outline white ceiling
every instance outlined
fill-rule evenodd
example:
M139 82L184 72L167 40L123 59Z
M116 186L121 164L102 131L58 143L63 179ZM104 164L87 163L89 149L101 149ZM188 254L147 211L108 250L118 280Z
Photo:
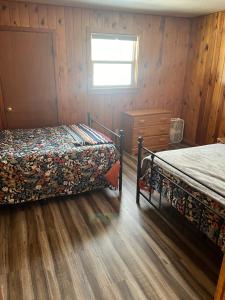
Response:
M116 9L120 9L130 11L142 12L147 13L158 14L187 17L203 15L223 10L225 10L225 0L27 0L30 2L35 2L64 5L81 6L101 7L105 8Z

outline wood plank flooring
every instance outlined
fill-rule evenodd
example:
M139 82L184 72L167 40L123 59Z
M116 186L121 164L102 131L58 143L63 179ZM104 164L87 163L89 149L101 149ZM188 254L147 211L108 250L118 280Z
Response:
M176 217L172 215L172 223L160 217L156 211L142 200L140 209L135 204L135 163L126 155L124 171L123 193L120 201L117 196L117 192L106 190L83 194L75 197L38 202L30 204L0 208L0 299L77 299L81 300L96 299L161 299L171 300L182 299L213 299L216 284L222 255L209 241L196 235Z

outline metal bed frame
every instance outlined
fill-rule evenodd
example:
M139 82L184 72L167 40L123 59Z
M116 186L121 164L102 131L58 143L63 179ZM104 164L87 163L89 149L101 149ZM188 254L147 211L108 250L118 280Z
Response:
M96 120L92 117L90 112L87 113L88 126L91 127L92 127L94 123L98 125L109 133L110 133L112 138L114 138L114 141L115 145L119 152L120 162L119 182L119 191L121 195L122 189L122 183L123 165L123 155L124 137L124 130L119 130L119 134L111 130L105 126L101 123Z
M199 218L196 226L189 222L188 223L195 227L199 231L201 232L200 228L201 230L203 212L207 210L210 212L215 214L219 219L219 231L217 236L216 243L218 246L218 241L220 234L220 232L225 220L225 217L215 210L204 203L193 195L186 189L170 178L161 172L159 168L154 168L154 159L156 158L162 161L173 168L185 175L189 178L200 184L225 199L224 195L204 184L168 162L161 158L156 154L142 145L144 140L141 136L138 139L138 149L137 172L137 181L136 198L136 202L139 206L140 202L140 194L146 200L156 209L162 214L162 192L163 182L166 180L171 183L172 189L170 196L170 207L174 209L178 213L187 220L186 216L187 202L191 199L196 201L200 210ZM142 155L143 151L147 152L150 156L150 167L151 171L149 181L149 187L150 185L149 194L148 198L140 189L139 181L142 175L141 171ZM183 214L179 213L177 209L172 205L172 201L174 193L174 188L179 189L183 192L184 197L184 209ZM158 206L152 202L152 193L153 195L152 189L156 191L152 186L152 183L157 182L153 180L153 175L158 174L157 178L159 178L159 191L157 191L159 195Z

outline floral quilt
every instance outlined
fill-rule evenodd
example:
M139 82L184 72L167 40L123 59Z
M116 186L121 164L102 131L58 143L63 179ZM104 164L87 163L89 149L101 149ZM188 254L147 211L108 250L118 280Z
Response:
M0 131L0 204L9 204L42 199L58 196L75 194L109 186L106 175L115 164L118 163L119 155L115 147L110 140L96 131L90 128L90 135L86 126L83 131L79 126L73 129L73 126L59 126L39 129L26 129L6 130ZM86 140L83 136L81 135L86 135ZM77 143L77 137L79 137L79 141ZM83 139L82 144L80 139Z
M151 188L159 193L162 188L162 195L180 214L185 216L191 224L192 223L196 228L198 225L200 217L201 219L201 226L199 230L206 235L222 249L222 251L225 251L225 225L223 219L225 216L225 207L215 200L207 195L200 192L189 185L182 180L177 176L175 176L158 165L154 164L152 170L149 166L147 169L145 165L145 167L140 180L140 188L144 190L148 190ZM211 208L215 211L219 213L222 218L213 212L206 208L202 212L201 208L201 204L190 196L187 199L186 206L185 203L185 197L187 197L186 193L181 190L174 185L168 180L164 179L162 182L162 186L160 186L160 177L159 172L172 180L180 186L188 191L192 195L206 205Z

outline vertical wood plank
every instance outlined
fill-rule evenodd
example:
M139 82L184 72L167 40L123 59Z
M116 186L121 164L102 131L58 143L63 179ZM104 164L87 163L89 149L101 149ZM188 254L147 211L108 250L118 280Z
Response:
M51 29L56 29L56 10L55 6L48 6L47 9L48 26Z
M27 3L18 3L19 10L20 22L20 26L25 27L29 27L30 25L29 12L29 8Z
M225 96L223 96L224 98L224 103L222 111L222 113L220 121L218 125L219 129L218 127L218 137L225 137ZM224 93L225 95L225 91L224 89Z
M2 25L9 26L11 22L10 23L10 18L9 3L5 1L0 1L0 25Z
M67 70L66 45L65 34L65 21L64 8L62 7L57 7L56 10L56 56L57 64L56 68L57 72L56 76L57 80L58 94L58 110L59 122L62 123L67 123L67 113L69 109L70 109L68 105L67 88L68 85Z
M29 16L30 26L33 28L38 28L39 26L39 20L38 16L39 6L36 4L29 4Z
M10 24L13 26L20 26L20 20L19 11L18 4L14 2L10 2L12 3L9 3L10 15Z
M38 11L38 16L39 28L48 28L48 22L47 7L43 5L40 5Z

